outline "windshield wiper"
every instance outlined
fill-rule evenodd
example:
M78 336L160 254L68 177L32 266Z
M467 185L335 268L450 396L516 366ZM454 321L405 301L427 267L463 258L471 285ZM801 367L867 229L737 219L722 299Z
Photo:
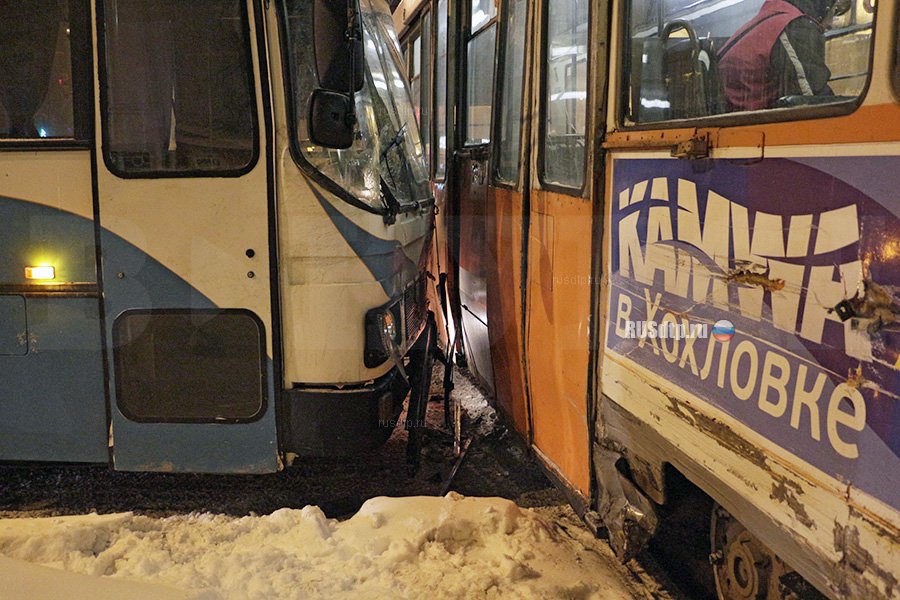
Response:
M385 161L389 152L394 148L399 148L405 137L408 125L407 123L404 123L397 133L389 142L381 154L381 161Z
M390 224L396 221L396 214L416 211L434 202L433 198L420 201L400 202L397 198L391 185L387 180L383 171L380 177L382 197L387 211L384 218L386 223ZM404 123L397 133L388 143L380 155L381 164L385 165L392 184L397 185L397 176L393 173L388 156L392 150L397 152L409 172L408 161L404 155L402 145L408 129L408 123ZM413 188L410 184L410 194ZM411 172L407 175L412 178Z
M385 209L384 220L386 224L393 224L396 220L396 215L403 212L403 207L397 199L383 175L380 178L380 185L383 203L385 204Z

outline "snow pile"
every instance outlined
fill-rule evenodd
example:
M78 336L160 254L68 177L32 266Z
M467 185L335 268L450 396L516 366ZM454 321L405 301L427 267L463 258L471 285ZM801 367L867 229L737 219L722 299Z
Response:
M123 514L0 521L0 554L15 560L0 559L0 581L23 581L22 570L43 568L30 563L93 576L96 581L124 578L180 589L181 595L160 593L159 598L194 598L198 600L274 600L300 598L631 598L620 578L602 557L547 525L537 514L499 498L468 498L452 493L445 497L373 498L352 518L343 522L327 519L318 507L279 510L268 516L236 518L222 515L196 514L159 519ZM72 591L87 584L73 581L66 598L78 598Z
M210 591L199 591L181 590L167 586L128 580L123 578L97 577L72 573L14 560L0 556L0 575L2 575L2 587L0 587L0 600L55 600L64 599L77 600L81 598L87 600L216 600L221 597Z

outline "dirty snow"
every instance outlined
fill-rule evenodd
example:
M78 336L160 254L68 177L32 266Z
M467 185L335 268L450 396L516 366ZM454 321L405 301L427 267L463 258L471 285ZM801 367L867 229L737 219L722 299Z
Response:
M266 516L235 517L209 514L180 515L161 519L127 514L0 520L0 600L87 599L275 600L301 598L594 598L611 599L632 597L622 577L607 560L536 513L503 499L466 497L453 493L445 497L374 498L366 502L355 516L343 522L326 518L319 508L283 509Z

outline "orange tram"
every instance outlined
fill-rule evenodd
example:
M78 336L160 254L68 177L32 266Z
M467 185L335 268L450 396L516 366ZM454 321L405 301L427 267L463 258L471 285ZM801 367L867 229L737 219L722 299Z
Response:
M771 13L781 14L806 0L404 0L393 7L438 208L433 267L447 283L446 344L456 346L473 375L491 391L498 408L535 453L587 523L605 534L623 561L650 544L690 547L698 537L704 568L695 570L721 598L892 598L900 596L900 153L898 4L890 0L826 1L812 33L825 69L824 93L812 88L814 74L779 35L779 51L800 80L800 90L745 104L736 96L728 51ZM659 544L690 515L709 532Z

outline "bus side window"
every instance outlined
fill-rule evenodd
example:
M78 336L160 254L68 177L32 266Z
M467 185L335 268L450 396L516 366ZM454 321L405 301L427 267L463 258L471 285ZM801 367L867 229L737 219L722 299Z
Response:
M541 149L542 181L547 184L569 188L580 189L584 182L587 91L588 35L589 18L588 9L589 3L585 0L550 0L546 3L547 19L547 33L544 51L544 104L542 145Z
M843 105L849 113L867 83L872 29L872 5L864 0L824 0L814 3L791 0L745 0L738 2L718 0L678 0L662 3L652 0L628 0L625 83L629 93L625 96L626 118L636 124L714 116L724 114L818 105Z
M105 0L102 24L105 46L101 59L101 83L104 129L104 150L109 168L117 173L131 176L170 173L238 173L253 163L257 150L255 105L246 8L240 1L175 3L158 0Z
M85 21L88 9L79 1L18 0L13 2L4 3L3 16L0 20L0 139L78 138L85 139L88 132L86 128L76 128L76 113L83 109L90 111L86 97L90 80L82 81L76 64L74 70L72 44L80 51L85 50L78 47L86 40ZM73 87L73 69L78 80Z

